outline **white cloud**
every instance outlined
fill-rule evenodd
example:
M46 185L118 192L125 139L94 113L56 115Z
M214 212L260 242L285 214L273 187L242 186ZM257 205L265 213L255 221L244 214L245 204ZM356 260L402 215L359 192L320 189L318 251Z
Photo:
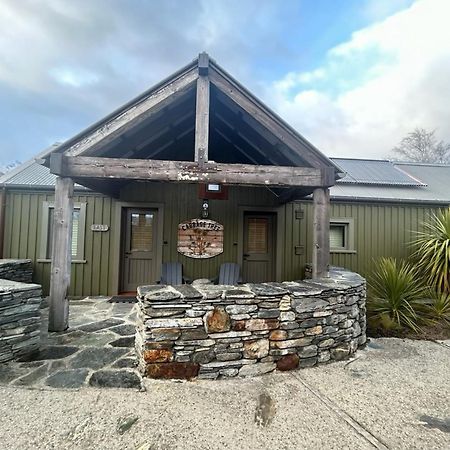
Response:
M419 0L409 7L353 34L350 40L329 50L325 64L311 72L290 73L270 87L269 101L282 116L324 152L332 156L385 157L404 135L415 127L437 128L437 136L450 140L450 39L450 28L447 21L450 16L450 2L446 0Z

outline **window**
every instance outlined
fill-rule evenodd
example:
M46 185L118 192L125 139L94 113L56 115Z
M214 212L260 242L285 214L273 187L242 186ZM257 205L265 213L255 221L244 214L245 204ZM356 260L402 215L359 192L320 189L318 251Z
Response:
M84 241L85 219L86 203L74 203L72 233L72 261L84 262ZM40 261L47 261L51 260L54 228L54 204L51 202L44 202L43 207L41 238L40 257Z
M330 231L329 235L330 243L330 251L337 253L355 253L354 246L354 222L352 218L332 218L330 221Z

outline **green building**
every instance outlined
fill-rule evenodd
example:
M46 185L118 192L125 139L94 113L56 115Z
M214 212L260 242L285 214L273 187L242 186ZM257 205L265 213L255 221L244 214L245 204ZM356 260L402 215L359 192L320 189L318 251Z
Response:
M342 266L365 275L369 273L374 259L380 256L406 257L411 251L409 243L431 213L450 204L450 166L401 163L377 160L327 158L247 91L206 55L201 56L169 78L63 144L56 145L0 178L0 258L30 258L33 262L35 279L49 293L52 256L61 251L61 242L54 238L55 226L60 227L60 211L55 203L56 178L74 181L71 239L64 241L70 244L70 296L109 295L136 290L137 285L154 283L159 280L162 263L180 261L184 275L191 279L216 277L222 262L234 262L240 264L243 281L295 280L303 277L306 264L313 262L323 275L323 264Z

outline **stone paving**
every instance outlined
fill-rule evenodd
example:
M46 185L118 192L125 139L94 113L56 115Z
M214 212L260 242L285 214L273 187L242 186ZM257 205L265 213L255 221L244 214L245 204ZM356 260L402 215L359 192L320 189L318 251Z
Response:
M41 309L41 351L30 360L0 364L0 385L60 388L79 388L83 386L106 387L120 387L142 389L142 380L136 368L136 361L134 349L135 319L134 303L109 303L110 297L90 297L70 302L69 330L61 333L47 333L48 315L48 308Z

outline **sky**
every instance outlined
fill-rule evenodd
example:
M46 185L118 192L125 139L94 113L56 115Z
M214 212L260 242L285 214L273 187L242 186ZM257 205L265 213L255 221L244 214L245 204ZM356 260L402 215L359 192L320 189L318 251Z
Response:
M26 161L56 141L64 141L197 57L201 51L207 51L212 58L329 157L388 158L392 148L409 132L416 127L435 129L437 138L450 142L450 0L153 0L40 0L0 0L0 167L14 161Z

